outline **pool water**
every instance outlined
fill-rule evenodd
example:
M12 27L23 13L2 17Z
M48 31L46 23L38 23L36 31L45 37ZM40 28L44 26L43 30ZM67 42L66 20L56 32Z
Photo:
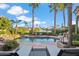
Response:
M60 39L51 38L47 37L27 37L25 38L21 38L21 40L19 41L24 42L35 42L46 43L51 42L55 42Z

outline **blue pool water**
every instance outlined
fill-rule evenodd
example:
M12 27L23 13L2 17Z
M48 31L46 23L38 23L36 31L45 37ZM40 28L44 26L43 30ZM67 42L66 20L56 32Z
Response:
M46 43L51 42L55 42L60 39L46 37L27 37L25 38L21 38L21 40L19 41L24 42L36 42L45 43L48 42Z

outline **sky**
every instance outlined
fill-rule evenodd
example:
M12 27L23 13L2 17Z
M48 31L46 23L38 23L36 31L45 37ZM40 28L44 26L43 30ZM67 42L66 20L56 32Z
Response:
M4 16L10 19L11 20L21 20L23 21L19 23L18 26L25 26L24 21L28 22L28 26L31 27L32 23L32 7L27 4L23 3L11 3L3 4L5 3L0 3L0 16ZM35 21L34 25L37 26L38 25L40 27L49 27L54 26L54 9L50 14L50 11L49 4L45 3L40 3L40 4L35 10L35 15L34 19L35 17ZM63 15L62 11L58 10L57 15L56 24L60 26L58 27L61 27L63 23ZM78 7L79 4L73 4L72 11L72 23L75 24L75 22L76 18L74 13L73 12L75 9L77 5ZM68 18L67 15L68 17L68 12L66 8L65 10L66 22L66 27L68 23Z

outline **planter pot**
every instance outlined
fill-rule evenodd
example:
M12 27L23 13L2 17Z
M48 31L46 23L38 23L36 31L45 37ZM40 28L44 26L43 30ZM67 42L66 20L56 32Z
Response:
M9 56L15 54L18 49L19 51L19 47L15 48L14 50L10 51L0 51L0 56Z

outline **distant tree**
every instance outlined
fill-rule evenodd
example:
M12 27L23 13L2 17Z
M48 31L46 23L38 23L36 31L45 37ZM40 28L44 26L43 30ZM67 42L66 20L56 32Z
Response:
M15 25L16 31L16 35L17 33L17 28L18 24L22 21L20 20L10 20L12 25Z
M24 21L25 26L28 27L28 22Z

